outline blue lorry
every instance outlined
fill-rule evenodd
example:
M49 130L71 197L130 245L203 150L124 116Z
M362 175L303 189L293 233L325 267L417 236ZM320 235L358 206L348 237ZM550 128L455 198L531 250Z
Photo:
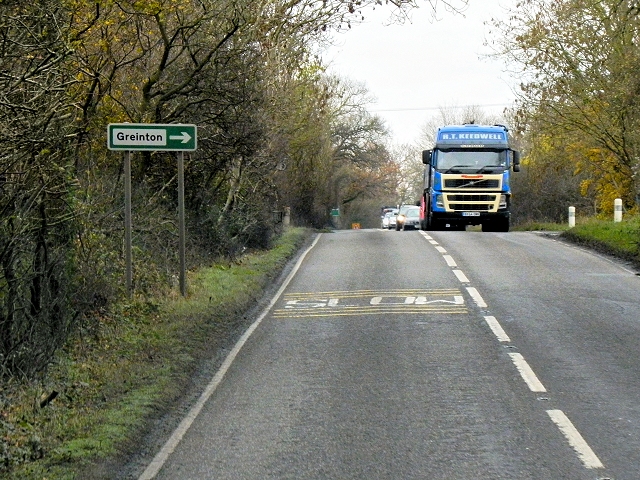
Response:
M502 125L486 125L466 124L440 127L436 135L434 149L422 151L422 161L426 165L424 175L424 188L420 203L421 228L425 230L454 229L465 230L467 225L482 225L482 231L509 232L511 195L510 180L511 171L518 172L520 168L520 153L510 147L508 129Z

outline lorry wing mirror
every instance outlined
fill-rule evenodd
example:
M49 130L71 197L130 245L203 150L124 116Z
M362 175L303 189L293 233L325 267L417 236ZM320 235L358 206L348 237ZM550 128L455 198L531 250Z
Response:
M520 152L518 151L513 151L513 171L515 172L519 172L520 170Z
M431 163L432 154L432 150L424 150L422 153L422 163L426 165L430 165Z

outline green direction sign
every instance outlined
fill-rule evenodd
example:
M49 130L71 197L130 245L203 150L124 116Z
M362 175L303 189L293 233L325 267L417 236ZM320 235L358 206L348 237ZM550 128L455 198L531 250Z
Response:
M185 124L143 124L121 123L121 124L108 124L108 149L112 150L133 151L142 151L146 150L157 151L193 151L197 149L197 126Z

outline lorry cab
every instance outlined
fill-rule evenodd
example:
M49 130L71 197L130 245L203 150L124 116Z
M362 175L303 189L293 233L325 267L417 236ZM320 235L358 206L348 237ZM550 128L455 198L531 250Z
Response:
M421 226L425 229L450 228L463 228L467 225L482 225L483 231L508 231L510 223L510 201L511 197L510 180L511 171L519 171L520 157L518 152L510 148L507 128L501 125L485 126L473 124L469 125L440 127L437 134L434 149L422 151L422 161L426 165L424 177L424 192L421 202Z

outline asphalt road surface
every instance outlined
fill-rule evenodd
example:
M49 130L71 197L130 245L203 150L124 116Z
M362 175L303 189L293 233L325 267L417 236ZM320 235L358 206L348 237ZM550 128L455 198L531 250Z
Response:
M177 479L621 479L640 479L640 277L623 265L573 246L531 233L437 232L362 230L320 234L276 297L271 308L259 317L212 379L200 400L138 478Z

